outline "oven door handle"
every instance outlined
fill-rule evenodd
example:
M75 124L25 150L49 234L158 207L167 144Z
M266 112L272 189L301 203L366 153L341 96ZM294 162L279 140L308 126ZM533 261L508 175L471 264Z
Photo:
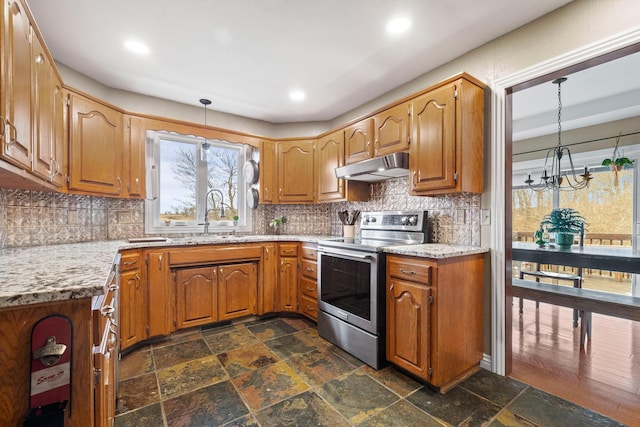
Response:
M366 254L365 255L359 254L355 254L352 252L348 252L337 250L333 250L333 249L329 252L320 252L321 255L332 256L341 256L345 257L361 259L366 260L372 260L376 258L372 255Z

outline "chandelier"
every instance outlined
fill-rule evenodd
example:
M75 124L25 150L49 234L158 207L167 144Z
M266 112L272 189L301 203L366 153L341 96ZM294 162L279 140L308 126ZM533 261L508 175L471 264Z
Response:
M530 174L524 182L533 190L540 192L549 190L558 191L569 191L582 189L589 185L589 181L593 178L585 165L583 174L576 173L569 148L562 145L561 138L562 129L561 124L561 113L562 109L561 94L561 84L568 79L565 77L554 79L552 83L558 85L558 127L557 146L548 150L546 156L542 174L538 182L534 182ZM570 170L563 171L561 167L561 161L565 154L568 159ZM550 168L548 172L549 164L550 162Z

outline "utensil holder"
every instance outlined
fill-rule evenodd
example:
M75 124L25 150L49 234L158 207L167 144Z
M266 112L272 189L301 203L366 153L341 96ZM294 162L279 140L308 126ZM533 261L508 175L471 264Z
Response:
M354 238L355 230L355 226L353 225L343 225L343 237L346 238Z

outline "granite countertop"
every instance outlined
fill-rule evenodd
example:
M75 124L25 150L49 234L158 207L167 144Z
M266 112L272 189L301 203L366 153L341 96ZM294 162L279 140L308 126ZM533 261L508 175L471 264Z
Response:
M490 252L488 248L472 246L431 243L425 243L427 244L409 245L399 245L385 248L384 252L391 254L395 254L412 256L439 259L449 258L475 254L485 253Z
M0 308L97 296L102 294L116 255L119 250L154 247L194 246L207 244L252 243L274 241L296 241L312 243L337 237L333 236L301 235L211 235L193 237L171 238L161 241L105 241L69 244L6 249L0 250ZM443 258L488 252L488 249L476 247L439 244L389 246L384 252L430 258Z

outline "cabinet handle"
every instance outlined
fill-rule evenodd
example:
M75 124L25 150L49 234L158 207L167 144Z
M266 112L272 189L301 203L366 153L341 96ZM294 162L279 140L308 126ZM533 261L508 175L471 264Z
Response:
M307 310L312 312L316 310L315 309L314 307L308 307Z
M108 287L108 291L114 292L115 291L119 289L119 287L118 285L114 283L115 284L110 284Z
M1 129L0 130L0 137L4 137L6 132L6 120L3 118L5 117L0 116Z
M306 289L307 291L312 292L314 289L311 287L307 287Z
M135 276L136 284L136 289L139 289L140 287L141 279L139 275L140 274L136 274Z
M310 272L316 271L314 269L310 267L306 267L306 270Z
M9 140L7 143L7 148L17 142L17 130L15 126L9 121L7 119L6 123L9 127L10 128L9 135ZM13 129L13 137L12 134L11 129Z
M135 185L136 193L137 193L141 192L139 190L139 178L136 178L135 181L136 187Z
M163 255L159 255L158 260L158 264L159 270L162 270L162 263Z
M137 261L124 261L123 264L124 266L128 266L133 265L137 263Z
M409 275L414 275L417 273L414 271L407 271L401 268L399 271L404 274Z
M122 181L120 177L116 177L116 179L118 183L117 187L118 191L121 191L122 189Z
M414 187L417 183L417 173L415 170L413 173L413 181Z
M114 307L109 305L104 305L100 310L101 314L106 317L111 317L115 311L115 309Z

